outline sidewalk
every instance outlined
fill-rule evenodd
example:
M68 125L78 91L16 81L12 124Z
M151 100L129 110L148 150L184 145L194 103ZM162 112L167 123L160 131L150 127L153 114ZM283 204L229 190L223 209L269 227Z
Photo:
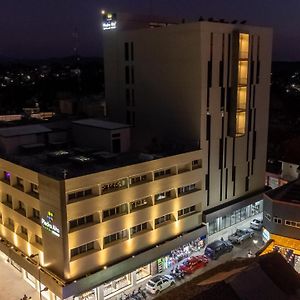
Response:
M39 300L39 293L28 283L22 278L22 273L16 269L9 263L4 260L2 256L0 256L0 278L1 282L0 291L0 299L11 300L19 300L25 295L32 297L32 300Z

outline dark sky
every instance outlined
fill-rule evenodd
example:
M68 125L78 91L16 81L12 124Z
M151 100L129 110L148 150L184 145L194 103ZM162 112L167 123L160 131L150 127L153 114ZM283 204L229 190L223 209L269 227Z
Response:
M249 24L273 27L274 31L273 54L273 60L300 60L300 0L172 0L90 0L0 0L0 56L19 58L37 58L56 57L72 55L74 40L72 36L73 29L78 28L80 44L79 51L82 56L101 56L100 12L102 8L115 12L123 12L145 14L153 13L154 15L183 17L187 20L196 20L199 16L241 20L247 19Z

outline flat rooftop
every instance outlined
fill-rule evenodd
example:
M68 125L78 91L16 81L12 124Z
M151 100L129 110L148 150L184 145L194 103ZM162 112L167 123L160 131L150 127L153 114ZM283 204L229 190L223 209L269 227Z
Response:
M298 204L300 205L300 179L297 180L289 183L273 190L268 191L266 194L269 198L276 200Z
M116 154L94 149L71 147L67 147L59 150L43 149L39 149L39 153L30 153L6 154L0 153L0 158L53 178L59 180L73 178L121 167L136 164L161 158L197 150L195 147L179 147L176 149L167 150L159 153L129 152Z
M71 122L74 124L82 125L86 126L99 128L111 130L115 130L124 128L128 128L132 126L131 125L114 122L107 121L96 119L91 118L87 119L84 119Z

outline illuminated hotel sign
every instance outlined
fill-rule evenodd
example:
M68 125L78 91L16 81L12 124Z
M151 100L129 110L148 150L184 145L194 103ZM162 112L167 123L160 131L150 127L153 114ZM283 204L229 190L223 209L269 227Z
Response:
M53 224L54 217L54 213L50 211L48 211L46 219L42 218L41 221L42 227L50 232L54 235L58 237L60 237L60 231L57 226Z
M117 27L117 22L116 13L110 13L103 11L102 12L102 29L105 30L109 30L116 29Z

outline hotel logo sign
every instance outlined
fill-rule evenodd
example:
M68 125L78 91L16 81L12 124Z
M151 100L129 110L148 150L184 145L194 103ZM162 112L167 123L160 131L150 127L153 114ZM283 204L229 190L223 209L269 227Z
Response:
M54 213L50 211L48 211L47 216L46 218L42 218L41 221L41 223L42 227L50 232L54 235L58 237L60 237L60 232L59 228L55 225L53 224L54 218Z

